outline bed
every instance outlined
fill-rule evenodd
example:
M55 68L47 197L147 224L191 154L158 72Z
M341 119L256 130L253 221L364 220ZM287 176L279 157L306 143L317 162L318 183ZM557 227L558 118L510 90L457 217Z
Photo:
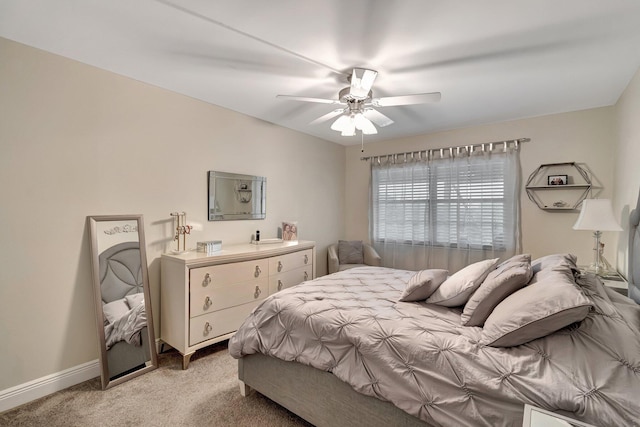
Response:
M447 307L421 300L408 302L399 301L417 272L374 267L361 267L321 277L275 294L259 305L229 342L230 355L238 359L241 393L253 388L316 426L355 425L406 426L429 425L522 426L524 404L529 404L599 426L639 425L640 415L640 306L608 288L593 274L580 274L575 266L576 258L568 254L553 254L530 262L532 275L525 286L506 296L493 310L482 326L462 326L466 305ZM560 307L551 318L559 321L563 327L541 326L540 318L531 318L525 293L553 305L554 298L549 296L561 288L578 292L570 307ZM638 221L631 227L630 266L640 267ZM525 327L536 325L536 332L517 328L496 339L495 329L520 319ZM638 282L629 274L630 295L637 295Z
M147 361L151 360L147 328L147 322L140 264L139 242L124 242L107 249L100 254L99 261L100 269L99 273L104 325L104 331L110 380L112 380L145 366Z

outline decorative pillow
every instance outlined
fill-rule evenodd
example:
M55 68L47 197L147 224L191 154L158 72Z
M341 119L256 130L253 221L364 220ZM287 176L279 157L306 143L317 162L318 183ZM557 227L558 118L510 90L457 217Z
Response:
M140 304L144 302L144 292L128 295L125 296L125 299L130 309L132 309Z
M399 301L408 302L426 300L446 279L449 271L440 269L430 269L416 272L409 280L399 300Z
M531 262L533 273L537 273L543 269L561 267L566 267L571 269L578 270L577 265L576 267L577 257L572 254L567 253L565 254L555 254L549 255L542 257L536 259Z
M566 275L569 280L573 281L574 273L578 272L579 270L576 265L577 258L574 254L554 254L545 256L537 259L531 262L532 268L534 275L530 283L535 283L541 280L545 280L551 276L556 277L560 274Z
M130 309L126 302L124 298L115 300L102 306L103 312L105 318L108 323L112 323L127 313Z
M485 345L496 347L507 347L516 346L547 335L571 324L580 321L586 317L592 306L591 301L585 297L579 288L574 282L562 274L553 279L546 279L527 286L513 293L496 306L485 322L480 342Z
M448 307L453 307L460 306L466 303L472 293L479 287L490 271L494 270L500 258L495 258L481 261L470 265L460 270L450 277L428 298L426 302Z
M465 306L461 318L462 324L466 326L482 326L493 310L501 301L514 292L523 287L531 280L532 276L531 259L529 254L524 254L515 256L502 263L494 270L489 273L481 285L471 296Z
M363 241L349 241L339 240L338 245L338 254L339 264L364 264L363 253Z

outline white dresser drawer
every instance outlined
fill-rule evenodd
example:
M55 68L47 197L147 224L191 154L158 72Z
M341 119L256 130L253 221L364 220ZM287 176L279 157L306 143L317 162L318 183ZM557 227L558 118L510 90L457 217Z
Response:
M195 318L190 319L189 328L189 345L193 346L199 343L237 330L245 319L250 313L262 300L261 300L199 316Z
M258 300L264 299L269 294L268 278L265 274L264 277L239 283L231 283L211 285L206 287L198 286L193 286L190 296L190 317L193 318L204 314Z
M269 281L269 295L273 294L283 289L297 285L304 281L312 279L312 265L307 265L309 266L299 268L294 270L279 274L270 276Z
M312 253L312 249L305 250L273 257L269 259L269 273L271 276L300 268L306 266L311 266L313 262Z
M267 277L269 263L267 259L261 259L257 260L194 268L190 270L190 287L192 292L197 288L206 288L222 284L243 282L262 277Z

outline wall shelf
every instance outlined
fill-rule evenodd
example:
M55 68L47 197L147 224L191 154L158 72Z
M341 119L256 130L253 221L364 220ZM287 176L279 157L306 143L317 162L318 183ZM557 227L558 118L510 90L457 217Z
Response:
M558 163L543 164L530 174L525 187L529 199L535 203L540 209L548 211L571 211L576 210L589 193L592 187L592 183L587 170L574 162ZM549 181L554 177L564 177L564 184L556 185L549 185Z

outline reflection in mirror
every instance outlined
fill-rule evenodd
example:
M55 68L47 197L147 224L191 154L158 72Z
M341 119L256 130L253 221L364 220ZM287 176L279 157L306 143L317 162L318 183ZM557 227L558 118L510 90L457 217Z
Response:
M153 369L158 366L153 328L142 215L124 215L120 216L88 216L91 241L92 274L94 283L95 303L100 349L102 388L106 389Z

